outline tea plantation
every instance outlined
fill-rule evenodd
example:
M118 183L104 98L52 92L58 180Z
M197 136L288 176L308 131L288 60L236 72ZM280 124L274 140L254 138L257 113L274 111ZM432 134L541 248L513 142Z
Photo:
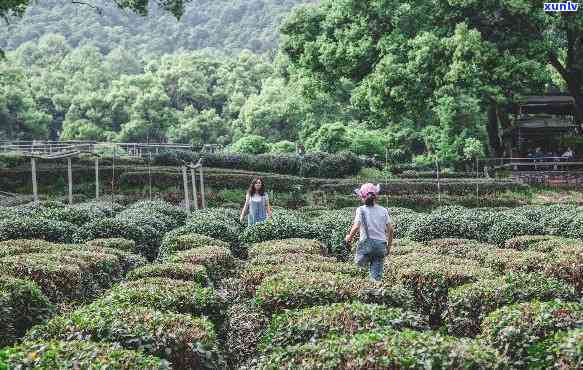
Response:
M141 201L128 206L107 202L90 202L72 206L50 201L0 208L0 369L428 369L583 369L583 208L565 205L472 209L454 206L437 208L427 214L396 207L389 209L396 226L396 239L385 262L385 275L381 284L368 281L367 272L355 266L341 242L352 220L354 209L327 210L322 208L274 209L274 216L269 222L251 227L239 224L238 209L214 208L187 213L182 209L160 201Z

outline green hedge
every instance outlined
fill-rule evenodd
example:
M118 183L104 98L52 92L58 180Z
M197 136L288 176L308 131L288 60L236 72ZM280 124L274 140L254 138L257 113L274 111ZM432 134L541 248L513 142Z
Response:
M274 217L263 223L259 223L248 227L240 234L239 239L241 243L252 244L278 239L290 239L294 238L313 239L323 240L326 232L322 226L317 224L311 224L303 221L298 218L283 214L279 215L274 211Z
M88 300L93 298L101 291L108 288L117 281L121 280L123 273L123 264L117 256L101 252L70 250L57 253L43 254L24 254L0 258L0 274L5 274L20 278L28 278L36 282L47 297L53 302L62 302L68 300Z
M365 278L365 272L354 264L331 262L317 262L309 260L308 261L299 263L273 264L258 264L254 265L248 264L241 273L241 283L243 288L250 294L255 294L256 287L260 285L266 278L284 272L299 273L303 272L310 273L315 273L319 272L326 273L330 273L336 275L342 275Z
M583 304L557 301L543 302L534 301L529 303L522 303L501 308L487 316L483 322L481 338L489 343L509 359L509 364L518 368L549 368L553 363L552 356L547 355L552 352L552 343L551 339L557 331L579 328L583 323Z
M36 219L25 217L17 217L15 218L0 220L0 241L14 239L40 239L55 242L62 242L67 243L73 241L73 236L77 230L77 226L68 222L43 219Z
M266 255L261 255L250 260L248 263L249 266L257 266L274 265L278 266L291 264L294 265L306 263L335 263L336 259L332 257L327 257L319 255L298 253L290 253L286 254Z
M583 364L583 328L581 328L568 331L561 331L557 333L553 339L552 351L555 358L554 367L558 369L575 369L580 368Z
M87 340L119 343L122 347L132 350L140 350L147 354L166 359L177 369L215 369L217 364L216 340L213 325L206 320L185 315L169 313L164 313L143 307L118 307L97 302L67 314L55 317L45 325L35 327L26 336L26 340L66 340L70 338L83 338Z
M576 245L566 245L554 250L549 255L549 259L544 266L544 273L548 275L564 281L574 286L577 292L581 295L583 295L583 249L580 244Z
M100 247L116 249L123 251L130 252L137 252L136 245L135 241L121 238L101 238L92 240L86 242L86 245L93 247Z
M387 289L388 294L375 296L370 294L372 284L366 280L343 275L321 272L281 272L265 279L256 290L255 299L256 304L269 314L281 311L285 309L297 309L342 302L363 301L370 303L381 303L389 306L409 308L411 303L409 295Z
M574 288L554 278L549 278L539 273L511 273L499 278L480 280L474 283L464 285L450 290L448 298L448 305L446 315L446 322L449 333L458 336L474 336L479 334L480 326L484 318L490 313L501 307L512 304L530 301L534 299L544 301L555 299L572 300L576 298Z
M176 252L181 251L203 247L212 246L217 246L225 248L229 248L229 243L204 235L191 233L187 234L181 234L177 232L170 232L165 235L160 248L159 259L164 260Z
M0 276L0 334L0 348L6 346L10 345L23 336L27 330L36 324L40 323L54 315L55 308L34 282L27 280L14 278L7 276Z
M126 350L115 344L90 342L81 340L73 341L56 341L26 342L4 350L0 350L0 369L37 369L41 370L58 369L105 369L128 370L167 370L172 369L167 361L135 351Z
M408 330L400 331L389 330L381 332L371 332L342 337L296 346L292 346L276 350L260 359L257 365L252 369L263 370L272 370L280 369L283 363L289 369L301 368L308 369L474 369L506 369L504 359L499 356L495 350L474 340L462 340L440 335L432 332L419 332Z
M296 254L311 254L316 255L325 253L326 249L320 242L315 240L293 238L291 239L273 240L251 245L248 251L248 257L253 258L263 255Z
M326 306L313 307L300 310L291 310L274 316L271 320L261 345L263 351L270 351L277 347L285 347L309 342L332 336L350 336L358 333L391 328L399 330L406 328L416 330L428 330L427 320L417 314L400 309L355 302L356 303L339 303Z
M448 301L448 291L452 288L487 277L491 277L495 274L491 270L481 267L478 263L465 259L425 254L417 254L413 253L392 258L385 262L387 279L393 279L412 292L415 298L416 309L430 316L430 323L435 327L441 325L443 312L446 310Z
M118 285L110 290L101 300L105 303L135 306L143 306L158 310L199 316L202 315L210 317L214 320L221 316L223 312L225 304L213 289L201 287L199 283L163 278L143 278Z
M135 280L152 277L157 277L196 282L203 286L208 286L208 280L207 274L205 266L200 265L196 265L184 263L163 263L161 264L150 264L130 271L127 275L127 280Z
M263 311L251 303L246 302L233 305L226 311L225 318L225 322L223 327L224 347L229 368L233 369L238 368L258 353L258 346L269 321L269 319Z
M205 266L211 278L217 281L231 274L235 266L235 260L228 248L217 246L208 246L179 252L171 256L167 260L166 262L198 264Z

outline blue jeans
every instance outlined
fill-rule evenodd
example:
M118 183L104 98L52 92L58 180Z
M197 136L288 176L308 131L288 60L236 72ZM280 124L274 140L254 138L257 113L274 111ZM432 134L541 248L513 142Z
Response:
M388 254L387 242L381 240L369 239L358 244L355 257L355 262L359 267L366 267L368 264L370 277L373 281L379 281L382 279L383 271L384 257Z

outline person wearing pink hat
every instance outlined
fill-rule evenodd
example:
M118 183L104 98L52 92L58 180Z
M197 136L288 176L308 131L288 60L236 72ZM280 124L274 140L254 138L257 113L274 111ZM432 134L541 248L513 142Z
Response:
M355 263L361 267L365 267L368 265L370 277L373 281L378 281L382 280L384 259L388 254L393 237L393 226L387 209L378 205L378 198L380 191L380 185L376 185L369 183L362 185L356 192L365 205L357 208L355 218L352 226L345 238L347 244L351 242L357 231L360 235L355 256Z

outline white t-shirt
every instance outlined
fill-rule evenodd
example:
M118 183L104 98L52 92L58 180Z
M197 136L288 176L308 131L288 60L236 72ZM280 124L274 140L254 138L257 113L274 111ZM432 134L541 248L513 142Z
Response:
M354 224L360 224L360 239L361 241L365 239L365 231L364 226L361 221L361 211L365 214L368 230L369 238L377 240L387 241L386 234L386 225L391 224L392 222L387 209L379 205L375 205L371 207L363 206L357 208L355 217Z
M251 198L252 201L261 201L262 197L262 196L257 193L255 193ZM264 194L265 200L269 199L267 193ZM249 199L249 196L246 197Z

